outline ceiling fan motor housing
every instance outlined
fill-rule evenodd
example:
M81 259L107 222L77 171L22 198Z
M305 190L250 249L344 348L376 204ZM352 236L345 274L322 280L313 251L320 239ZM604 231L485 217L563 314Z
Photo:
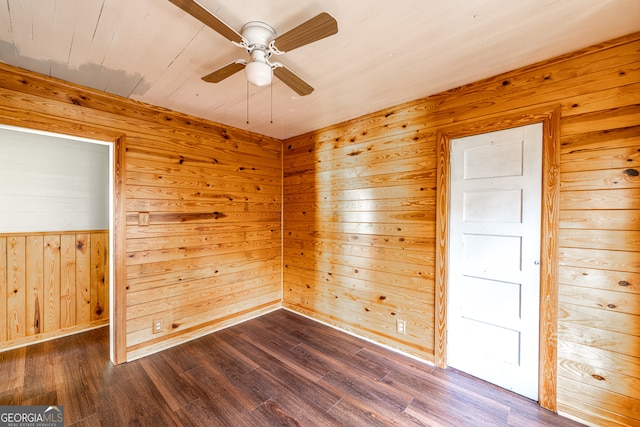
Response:
M269 48L269 44L276 38L276 32L272 27L265 23L258 21L251 21L244 25L241 31L242 36L246 42L247 46L247 51L251 54L256 49L263 50L267 58L271 56L272 52Z

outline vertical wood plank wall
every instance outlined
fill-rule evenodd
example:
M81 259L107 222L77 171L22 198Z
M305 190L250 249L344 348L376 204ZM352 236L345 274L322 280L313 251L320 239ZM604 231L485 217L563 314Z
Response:
M557 255L559 299L557 403L560 412L599 425L640 425L640 133L640 34L635 34L479 82L322 129L284 141L284 283L283 306L434 362L435 313L434 306L435 215L436 207L436 133L449 127L482 122L538 108L561 108L559 149L561 154L560 249ZM397 319L406 320L406 335L395 332Z
M0 350L31 343L108 324L109 320L109 284L108 231L66 232L15 234L0 234Z
M8 66L0 63L0 123L108 141L117 141L125 147L122 193L124 233L125 254L115 253L123 262L125 271L121 283L115 283L116 300L124 302L115 307L114 319L124 318L126 337L125 354L121 359L133 359L274 309L281 306L281 160L282 150L281 141L107 94ZM148 214L148 225L139 225L140 214ZM161 331L154 333L154 322L160 322ZM23 295L17 294L11 297L19 300Z

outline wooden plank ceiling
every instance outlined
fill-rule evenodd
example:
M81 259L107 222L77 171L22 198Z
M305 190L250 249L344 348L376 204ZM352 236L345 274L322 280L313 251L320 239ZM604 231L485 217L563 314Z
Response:
M242 72L216 84L204 83L200 77L234 60L247 57L245 52L166 0L5 0L0 5L0 61L5 63L145 102L282 139L478 80L613 38L640 30L640 2L633 0L583 0L579 1L535 0L404 0L398 1L364 0L309 2L289 0L244 0L241 4L232 0L200 0L202 5L237 31L248 21L259 20L270 24L281 34L324 10L338 19L339 33L277 58L316 88L311 95L302 98L276 79L271 89L248 86Z

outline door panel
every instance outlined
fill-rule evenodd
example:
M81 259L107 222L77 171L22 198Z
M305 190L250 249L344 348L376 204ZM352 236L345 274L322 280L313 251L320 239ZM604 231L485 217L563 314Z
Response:
M463 170L465 180L485 178L491 178L515 176L522 176L523 146L522 141L511 142L507 140L501 143L493 140L491 145L485 146L480 146L466 149L463 158L464 161ZM477 138L477 136L473 136L472 138Z
M469 234L466 233L461 236L463 245L462 250L462 274L465 276L472 276L496 278L503 278L520 274L521 258L521 237L518 236Z
M537 399L539 333L540 245L542 139L542 123L451 140L451 180L449 254L448 313L447 349L449 365L533 399Z
M463 318L462 326L468 333L469 340L468 344L483 351L482 355L486 360L478 360L483 363L488 363L490 362L494 365L504 364L515 365L519 364L520 333L512 329L498 326L469 318ZM483 368L481 365L479 369Z
M519 188L515 190L503 190L481 191L469 192L465 194L463 212L465 222L501 222L520 223L522 219L521 205L522 203L522 192Z
M508 327L519 320L521 313L520 301L521 299L521 284L495 280L484 279L476 277L466 276L461 283L461 297L460 304L467 318L479 319L488 323Z

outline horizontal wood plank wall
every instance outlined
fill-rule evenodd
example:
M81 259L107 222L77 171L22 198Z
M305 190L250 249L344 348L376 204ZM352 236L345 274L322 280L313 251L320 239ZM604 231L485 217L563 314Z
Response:
M78 231L47 233L11 234L0 234L0 350L3 350L105 325L109 322L109 292L108 231Z
M453 124L484 122L536 108L561 108L561 167L559 279L558 344L557 406L560 412L599 425L638 425L640 421L640 272L640 164L640 34L634 34L492 78L289 139L284 143L284 306L433 362L436 327L434 309L434 250L436 207L436 134ZM396 332L397 319L406 320L406 335Z
M282 150L281 141L86 88L0 64L0 123L104 140L118 141L125 146L122 194L125 250L113 255L122 258L122 281L115 284L117 306L114 318L124 317L125 328L119 328L118 333L127 332L124 341L125 353L118 360L133 359L274 309L281 306L281 222ZM160 321L161 331L154 333L153 324ZM140 217L147 218L149 225L140 225Z
M183 338L194 336L211 326L220 326L221 322L232 323L239 316L281 306L281 142L261 145L250 141L214 141L210 145L187 134L176 138L128 138L126 187L127 279L127 345L135 358L151 349L166 348L166 339L176 335ZM140 225L140 213L149 213L149 225ZM155 332L151 326L160 321L160 332Z

